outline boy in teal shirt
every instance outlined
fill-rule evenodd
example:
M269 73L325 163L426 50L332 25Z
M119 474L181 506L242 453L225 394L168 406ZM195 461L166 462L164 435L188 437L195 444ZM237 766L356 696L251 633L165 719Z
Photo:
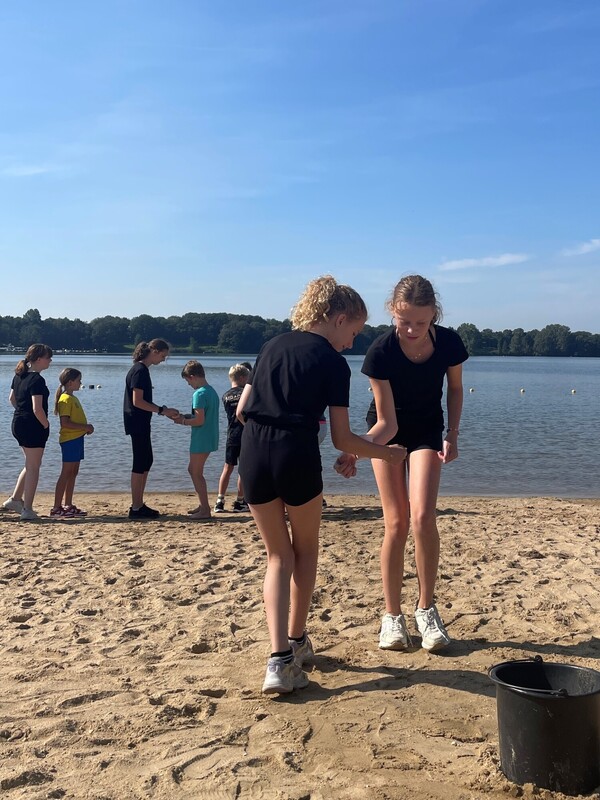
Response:
M208 500L207 485L204 476L204 467L210 454L218 449L219 441L219 397L215 390L207 383L203 366L197 360L189 360L183 369L181 375L194 390L192 402L192 414L176 418L175 422L192 428L190 444L190 457L188 470L199 499L199 506L188 513L192 519L211 519L211 508Z

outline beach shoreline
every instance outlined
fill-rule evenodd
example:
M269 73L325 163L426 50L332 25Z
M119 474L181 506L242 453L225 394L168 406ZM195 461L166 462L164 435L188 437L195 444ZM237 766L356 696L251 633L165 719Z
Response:
M546 660L597 668L600 663L598 572L600 549L600 498L439 496L437 508L442 547L437 602L454 643L437 656L416 647L407 652L385 652L376 647L382 603L378 553L384 527L377 496L331 495L323 515L319 571L309 621L316 654L308 688L273 701L259 692L269 648L261 594L265 563L263 545L249 514L224 513L208 524L187 519L185 511L196 503L194 492L148 493L146 501L166 514L155 521L131 522L125 517L130 501L127 493L79 493L74 501L89 512L88 518L21 523L15 514L0 513L2 640L0 723L0 788L11 798L65 797L122 800L148 798L261 798L327 800L466 800L520 797L563 798L562 794L510 784L499 770L495 691L486 671L496 663L540 654ZM415 630L411 612L417 594L412 544L408 545L405 578L405 611L412 634ZM34 507L47 515L53 497L40 493Z

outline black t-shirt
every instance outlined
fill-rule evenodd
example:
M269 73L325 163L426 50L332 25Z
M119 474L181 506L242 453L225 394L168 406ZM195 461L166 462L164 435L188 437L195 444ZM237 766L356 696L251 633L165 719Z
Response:
M141 362L135 362L129 371L126 377L123 410L125 430L126 434L146 432L150 430L152 412L140 409L133 405L133 389L143 389L143 398L147 403L152 403L152 385L149 368Z
M14 393L15 407L14 416L23 419L30 418L37 419L34 414L32 396L42 396L42 404L46 417L48 414L48 403L49 391L45 381L39 372L29 371L23 374L15 374L12 381L11 387Z
M350 369L346 361L323 336L309 332L293 331L276 336L264 345L259 354L251 378L252 390L245 412L247 417L260 423L288 430L308 430L318 434L320 418L328 406L349 407Z
M380 336L371 344L365 357L361 372L372 378L389 381L392 389L398 419L442 417L441 402L444 378L449 367L458 365L467 360L468 354L460 337L456 332L444 327L434 325L434 350L429 360L419 363L413 362L404 354L398 341L395 328ZM376 419L375 404L373 399L367 418L372 425Z
M226 414L228 422L227 437L227 445L240 445L243 431L243 425L237 418L236 413L239 400L243 391L243 387L238 386L234 386L224 393L222 397L222 401Z

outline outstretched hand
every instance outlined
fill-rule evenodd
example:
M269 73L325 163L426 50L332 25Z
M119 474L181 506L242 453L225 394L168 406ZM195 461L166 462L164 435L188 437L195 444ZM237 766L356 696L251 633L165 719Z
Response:
M172 408L165 407L164 412L163 410L163 415L170 419L174 419L179 416L180 416L180 414L179 410Z

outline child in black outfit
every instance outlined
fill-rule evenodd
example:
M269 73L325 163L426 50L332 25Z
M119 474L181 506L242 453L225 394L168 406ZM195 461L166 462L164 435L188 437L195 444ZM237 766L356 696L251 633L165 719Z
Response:
M236 364L230 368L228 375L231 383L231 388L223 394L222 401L227 417L228 423L225 458L225 463L219 480L218 495L214 508L214 513L221 513L225 511L225 496L234 467L238 464L240 454L243 425L237 418L236 414L239 400L250 375L250 369L241 364ZM237 490L237 498L233 504L233 511L238 513L250 511L244 497L242 482L238 473Z
M240 463L245 495L267 551L267 569L264 584L264 600L272 649L262 690L265 694L284 693L309 685L301 665L314 655L305 627L316 576L323 487L318 435L320 418L328 406L332 439L337 449L400 464L407 452L401 447L388 447L374 443L373 437L359 437L351 432L348 417L350 369L340 352L350 347L366 321L367 313L363 300L351 287L340 285L329 275L310 282L292 313L292 332L281 334L265 344L257 359L251 379L244 389L238 405L238 420L247 420L242 440ZM388 415L389 425L384 424L375 439L389 441L397 430L393 404L382 412ZM289 518L291 534L286 523L286 510Z

